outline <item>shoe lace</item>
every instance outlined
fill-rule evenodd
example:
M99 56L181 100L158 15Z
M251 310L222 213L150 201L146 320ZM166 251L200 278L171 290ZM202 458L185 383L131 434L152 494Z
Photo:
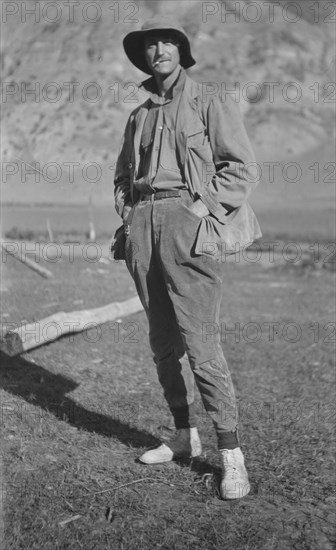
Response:
M224 451L222 452L223 458L223 462L226 476L231 477L231 479L233 479L237 478L239 474L239 470L232 454L228 451Z

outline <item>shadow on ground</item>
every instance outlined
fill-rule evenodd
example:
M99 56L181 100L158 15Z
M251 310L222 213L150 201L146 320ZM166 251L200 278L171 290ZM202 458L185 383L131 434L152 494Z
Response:
M75 427L109 437L114 437L124 444L136 447L153 446L159 443L158 439L147 432L138 429L126 423L106 415L84 408L66 395L78 387L78 383L69 378L51 373L40 365L29 362L22 357L10 357L1 352L0 386L7 392L22 398L28 403L51 413L58 419L68 422Z

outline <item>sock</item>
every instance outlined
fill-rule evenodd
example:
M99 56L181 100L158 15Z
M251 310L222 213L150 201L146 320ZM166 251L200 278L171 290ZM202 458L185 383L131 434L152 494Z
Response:
M227 449L232 450L238 447L240 447L238 435L238 431L237 430L233 432L221 432L217 433L218 443L218 449L221 450Z

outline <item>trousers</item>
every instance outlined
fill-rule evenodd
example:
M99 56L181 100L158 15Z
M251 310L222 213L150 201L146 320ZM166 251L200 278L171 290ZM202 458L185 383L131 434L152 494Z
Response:
M189 208L193 201L188 192L179 197L165 198L161 200L140 200L133 208L125 250L127 267L132 277L149 322L149 340L160 383L177 429L194 427L197 423L195 411L195 384L199 390L204 408L213 421L217 436L219 448L233 448L237 446L237 410L234 389L230 373L220 342L219 318L223 279L223 265L208 256L196 255L193 250L200 218Z

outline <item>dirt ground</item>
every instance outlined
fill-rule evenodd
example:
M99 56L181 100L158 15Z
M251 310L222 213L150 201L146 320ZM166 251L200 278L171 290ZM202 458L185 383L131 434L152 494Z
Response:
M335 422L333 356L335 341L334 271L321 264L307 263L240 261L223 264L225 272L220 332L223 348L231 369L237 393L241 423L241 439L252 486L251 493L244 499L233 502L220 501L218 492L220 469L214 432L199 399L197 403L203 450L201 458L148 467L140 464L136 459L145 449L173 432L172 422L158 382L148 343L147 321L143 312L61 339L16 358L2 357L1 385L3 443L3 497L5 530L3 550L34 549L197 549L335 549ZM3 262L2 295L2 329L38 320L57 312L91 308L134 296L135 290L124 263L106 260L91 261L87 251L70 258L66 253L54 263L41 260L41 264L52 270L54 279L45 280L8 256Z

